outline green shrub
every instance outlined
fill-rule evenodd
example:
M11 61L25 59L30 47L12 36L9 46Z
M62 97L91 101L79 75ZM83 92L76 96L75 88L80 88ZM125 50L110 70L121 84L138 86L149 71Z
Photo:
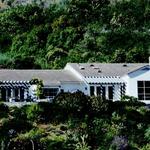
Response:
M62 112L65 117L65 118L70 116L74 117L78 117L81 118L85 116L85 115L90 113L91 105L90 100L88 96L84 95L85 94L79 91L78 91L74 93L61 93L55 98L54 103L56 105L62 109Z
M90 150L90 146L88 146L88 142L87 144L86 140L88 136L86 135L84 135L80 137L80 141L79 139L78 142L75 146L75 150Z
M29 150L33 149L31 150L36 149L40 149L41 150L46 149L46 147L43 143L39 143L41 142L37 140L36 141L27 139L28 140L24 139L26 140L18 140L12 139L9 143L9 145L7 145L7 149L11 149L11 150L15 149L20 150L25 149L23 150L29 149Z
M137 111L141 113L139 114L145 115L149 110L150 112L149 108L145 107L146 106L142 106L138 108Z
M110 109L112 109L120 114L122 114L126 113L126 106L131 108L131 107L135 109L141 107L141 106L145 106L146 104L142 102L136 101L116 101L112 103L114 104L110 107L114 107Z
M149 123L150 125L150 118L149 120L150 116L150 108L147 112L146 110L144 117L143 115L144 123L148 125Z
M21 134L18 135L17 140L28 140L26 139L33 140L38 140L45 135L45 133L43 129L33 129L25 133Z
M91 111L94 115L99 116L99 115L104 116L110 116L112 112L112 109L111 108L113 104L113 102L108 100L103 99L100 97L91 97L90 100L92 106L91 107Z
M5 139L9 139L14 137L19 133L29 130L32 128L32 124L30 123L26 120L22 120L22 118L20 118L20 120L11 119L7 119L3 120L3 121L0 128L1 137L3 137Z
M145 137L149 142L150 140L150 127L148 127L145 132Z
M55 123L60 121L60 120L62 121L66 119L64 117L62 113L61 115L62 110L61 112L61 107L59 107L56 105L52 103L46 102L40 102L37 104L39 108L41 108L42 111L40 113L38 117L41 123L42 122L46 123L51 122L55 122Z
M26 111L27 119L32 120L30 121L36 122L40 121L40 116L43 111L43 109L37 104L33 104L29 106L27 106Z
M9 112L9 107L6 105L2 103L0 103L0 118L7 117Z
M124 101L129 101L134 102L138 100L136 97L126 95L122 97L121 100Z
M10 113L9 113L16 121L22 119L23 120L27 120L26 109L27 106L22 106L24 107L10 107Z
M112 150L125 150L129 149L129 146L127 138L122 136L115 136L109 149Z
M0 64L1 68L6 68L6 65L10 60L11 59L9 55L8 57L8 54L4 54L0 53Z
M150 150L150 143L148 143L141 148L138 150Z

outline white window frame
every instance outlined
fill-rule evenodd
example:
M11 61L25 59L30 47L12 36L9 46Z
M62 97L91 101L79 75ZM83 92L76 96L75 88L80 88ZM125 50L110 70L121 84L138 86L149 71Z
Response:
M150 86L146 86L146 82L150 82L150 81L141 80L143 81L138 81L137 84L138 98L140 100L150 100L150 93L148 93L147 94L146 89L150 89ZM143 82L143 86L139 86L139 82ZM139 93L139 89L143 89L143 92L141 93ZM140 99L139 96L140 96L143 95L143 99ZM146 98L149 97L149 99Z

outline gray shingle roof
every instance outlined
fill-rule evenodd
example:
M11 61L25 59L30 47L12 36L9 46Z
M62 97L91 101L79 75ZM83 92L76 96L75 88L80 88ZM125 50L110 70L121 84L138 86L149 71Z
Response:
M70 71L64 70L13 70L1 69L0 72L0 81L29 81L34 78L38 78L42 80L43 80L44 85L49 85L53 86L56 85L60 85L61 82L81 82L81 80L74 76Z
M97 77L106 76L120 76L120 77L131 72L140 68L148 65L149 64L139 63L131 63L127 64L119 63L69 63L67 64L73 67L73 68L81 74L86 77L89 76L99 76Z

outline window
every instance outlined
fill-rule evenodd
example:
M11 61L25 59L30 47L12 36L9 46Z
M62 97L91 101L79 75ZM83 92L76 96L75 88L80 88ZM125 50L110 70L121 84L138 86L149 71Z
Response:
M64 89L61 89L60 92L63 93L64 93Z
M109 100L113 100L113 88L114 87L110 86L108 88L108 96Z
M101 94L101 87L99 86L95 87L97 88L97 96L100 96Z
M20 91L20 99L23 100L24 98L24 91L25 93L24 89L21 88Z
M150 100L150 81L138 81L138 99L141 100Z
M102 98L105 99L106 99L106 87L102 87Z
M6 89L2 88L1 91L1 98L2 100L6 100Z
M7 89L7 93L8 97L11 97L11 89Z
M13 96L18 97L18 89L15 89L15 95Z
M93 96L94 96L94 86L90 86L90 95Z
M58 88L44 88L43 91L44 96L47 97L55 97L56 96L58 92Z

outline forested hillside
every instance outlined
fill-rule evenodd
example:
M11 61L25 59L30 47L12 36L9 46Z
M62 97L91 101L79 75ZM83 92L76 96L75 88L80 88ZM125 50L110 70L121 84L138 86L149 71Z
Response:
M150 4L149 0L71 0L67 0L60 3L59 2L47 5L43 3L38 4L34 3L26 5L13 5L9 4L9 6L0 10L0 68L62 68L68 62L142 62L148 62L148 57L150 54Z

